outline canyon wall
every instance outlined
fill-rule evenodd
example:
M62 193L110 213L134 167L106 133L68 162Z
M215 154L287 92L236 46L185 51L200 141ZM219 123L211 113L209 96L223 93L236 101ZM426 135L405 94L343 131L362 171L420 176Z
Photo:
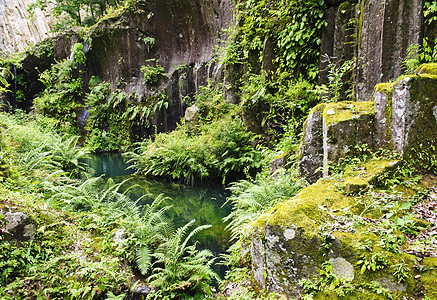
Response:
M52 19L48 13L37 9L33 17L30 16L27 9L30 4L37 2L34 0L0 0L0 52L12 52L23 51L30 45L35 44L50 36L50 26Z

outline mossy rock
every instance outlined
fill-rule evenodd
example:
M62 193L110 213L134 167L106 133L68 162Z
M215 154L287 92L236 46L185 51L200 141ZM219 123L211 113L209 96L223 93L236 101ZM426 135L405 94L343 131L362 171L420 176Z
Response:
M437 75L437 63L431 63L427 64L423 64L416 69L415 74L419 74L421 75L426 74L433 75Z
M395 83L396 82L390 82L388 83L380 83L375 86L375 92L378 92L386 94L391 96Z
M323 113L324 118L327 126L330 126L342 122L360 118L362 116L367 115L374 116L374 101L360 102L344 101L342 102L334 103L330 103L325 106Z
M346 101L338 103L331 103L326 106L323 112L324 122L323 128L324 150L324 168L328 163L335 163L347 155L353 155L355 147L364 145L369 149L373 149L374 118L375 116L374 101L362 102L354 102Z
M348 166L345 171L343 177L344 181L341 185L347 193L352 194L365 191L370 185L377 185L384 184L383 180L393 172L399 165L400 161L394 160L373 159L368 162L361 165L357 167Z
M282 153L273 158L269 163L270 174L273 175L281 169L283 169L287 167L287 160L290 156L291 155L290 151L286 151Z
M432 296L433 290L430 281L422 275L423 281L415 266L417 257L402 251L404 244L397 253L385 247L380 233L374 232L375 224L382 216L382 212L376 210L361 217L364 208L357 200L371 202L374 196L371 192L358 196L351 192L345 192L345 184L359 186L358 191L362 192L372 185L378 185L400 165L396 160L373 159L354 168L348 168L341 179L321 178L314 184L305 188L295 197L276 205L271 211L260 218L254 224L251 248L253 274L255 283L259 288L284 294L290 298L302 297L303 289L300 283L302 279L326 280L326 273L321 272L323 265L330 262L335 276L349 283L352 288L346 288L344 296L321 285L318 293L312 296L316 299L386 299L390 297L394 299L415 298L421 289ZM376 261L377 268L368 267L363 271L363 261ZM347 227L348 218L353 222L357 220L374 220ZM433 274L434 262L430 262L426 274ZM405 193L405 198L415 193L416 188L409 188L411 193ZM404 278L396 274L401 266ZM403 237L402 233L393 236ZM344 222L343 216L348 216ZM417 224L422 223L418 219ZM420 225L425 228L426 224Z

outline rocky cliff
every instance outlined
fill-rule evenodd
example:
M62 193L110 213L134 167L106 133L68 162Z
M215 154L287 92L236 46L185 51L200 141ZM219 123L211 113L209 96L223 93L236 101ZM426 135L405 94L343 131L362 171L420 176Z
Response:
M32 19L27 10L28 6L37 1L31 0L0 0L0 52L15 52L25 50L29 45L37 43L50 36L50 25L52 21L50 15L37 9Z
M90 31L91 47L87 54L88 67L88 76L97 76L110 83L114 87L120 88L129 95L136 93L138 100L153 95L157 90L165 91L169 101L167 115L155 118L153 123L159 131L167 131L175 128L176 124L184 113L185 108L182 100L186 97L192 97L199 87L207 84L209 79L220 80L222 67L212 62L214 50L224 29L233 23L233 7L230 1L212 1L206 2L194 0L183 1L157 1L146 4L139 3L132 12L124 12L119 15L105 18ZM160 82L159 86L151 87L144 83L143 75L140 69L151 58L163 66L168 78Z
M213 62L215 47L227 37L224 30L234 23L234 6L230 1L171 0L173 1L138 1L135 5L118 9L106 16L84 34L72 30L50 38L27 50L25 56L20 63L23 68L16 70L19 80L10 85L15 89L9 94L9 101L15 107L29 110L33 100L44 88L37 76L57 61L70 57L75 43L83 43L87 61L84 67L84 92L88 91L87 81L94 76L110 83L112 91L124 92L131 101L140 102L148 98L161 93L167 97L168 105L166 109L161 109L153 117L148 128L135 128L135 136L145 137L155 132L172 130L183 115L186 107L182 99L190 99L201 86L205 86L210 78L220 82L223 77L223 67ZM154 66L158 64L164 68L165 76L155 84L146 84L141 67L147 65ZM24 96L18 102L16 94L19 89Z
M353 75L355 84L355 96L361 101L366 101L370 99L375 85L396 78L402 74L402 61L406 58L408 46L412 44L420 44L425 30L422 13L423 1L419 0L410 1L404 0L387 1L369 0L362 0L357 3L353 1L326 1L329 7L326 16L327 26L324 30L322 38L321 55L325 54L332 57L333 63L351 59L356 60L357 69ZM320 82L327 83L327 62L321 64ZM427 34L432 34L429 28Z

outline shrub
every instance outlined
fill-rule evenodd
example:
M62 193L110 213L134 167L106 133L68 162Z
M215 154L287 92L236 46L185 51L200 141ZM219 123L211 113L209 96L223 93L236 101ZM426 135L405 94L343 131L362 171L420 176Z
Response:
M155 141L148 140L139 144L134 151L127 153L133 168L146 175L165 177L183 181L191 184L198 180L222 178L223 183L230 178L241 178L243 174L252 172L258 169L261 163L260 153L253 148L254 135L246 131L241 121L237 118L227 117L213 123L200 126L199 131L195 136L186 126L181 126L174 132L158 134Z
M49 69L40 74L40 81L45 85L45 89L34 101L34 108L38 113L55 118L71 126L72 129L76 128L78 123L77 114L85 108L82 102L83 86L83 79L82 77L83 71L78 67L84 63L85 57L82 51L81 44L76 44L74 48L74 59L66 59L54 65Z
M163 66L159 65L158 61L151 59L152 60L147 60L147 62L155 63L156 66L148 65L142 66L141 69L142 74L143 72L144 78L144 83L146 84L153 85L157 84L160 79L168 77Z

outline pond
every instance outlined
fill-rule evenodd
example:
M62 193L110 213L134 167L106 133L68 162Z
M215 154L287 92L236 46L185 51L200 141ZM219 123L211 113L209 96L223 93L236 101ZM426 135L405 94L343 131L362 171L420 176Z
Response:
M129 177L131 179L123 185L122 191L129 189L130 198L135 201L141 197L143 197L139 203L139 205L152 203L157 196L162 195L169 198L164 201L164 205L170 205L171 207L168 211L169 218L172 219L176 227L181 227L193 219L197 220L194 226L210 224L211 227L200 232L192 239L199 241L198 245L200 249L210 249L216 257L225 252L229 245L230 233L225 229L226 225L221 220L230 213L231 209L229 205L224 205L229 193L222 185L201 185L192 187L163 181L150 180L143 178L132 176L133 171L126 169L128 166L120 154L114 153L104 153L91 156L87 163L95 172L95 176L103 175L112 179L116 182L121 182ZM216 264L214 268L222 277L224 276L225 268Z

